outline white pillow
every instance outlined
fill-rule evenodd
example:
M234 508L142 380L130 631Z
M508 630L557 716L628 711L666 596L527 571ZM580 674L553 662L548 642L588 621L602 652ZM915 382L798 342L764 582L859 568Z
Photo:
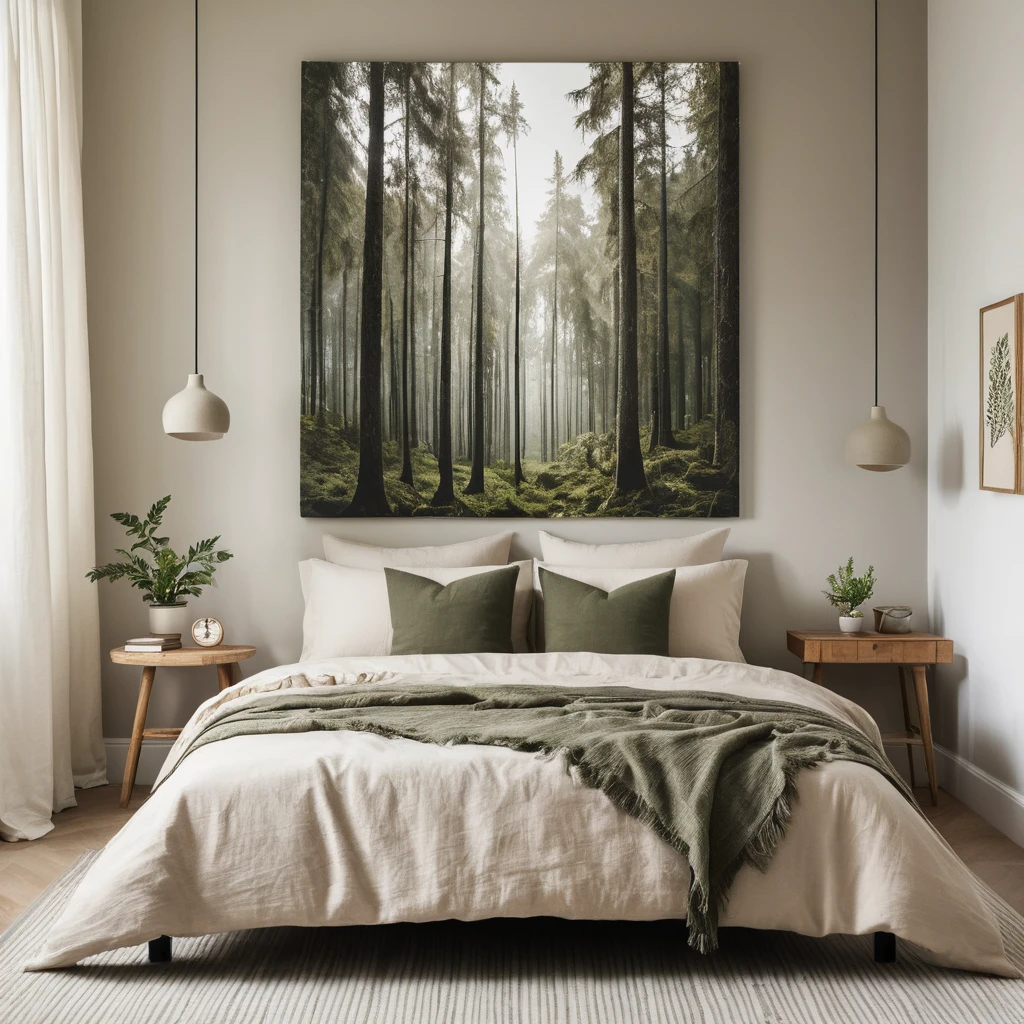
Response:
M739 635L744 581L748 563L744 560L727 560L704 565L677 568L670 609L669 652L670 657L690 657L746 663L739 645ZM667 571L672 567L620 569L554 565L536 561L534 571L535 601L538 650L543 651L543 608L539 577L539 567L610 592L624 585Z
M300 661L312 661L339 657L374 656L388 655L391 649L392 631L386 576L382 569L368 569L339 566L319 559L312 559L300 564L300 575L306 574L308 585L304 590L306 603L303 625L303 645ZM530 560L513 563L519 566L512 616L512 642L515 653L524 653L528 650L526 636L533 596L533 584ZM403 570L445 584L469 576L495 570L495 566L435 568L395 566Z
M613 568L645 568L691 566L720 561L730 528L724 527L686 538L674 538L615 544L588 544L564 539L542 531L539 536L543 560L556 565Z
M448 545L399 548L375 546L324 535L323 542L326 560L335 564L358 568L373 569L411 567L429 567L433 568L504 565L508 563L512 532Z

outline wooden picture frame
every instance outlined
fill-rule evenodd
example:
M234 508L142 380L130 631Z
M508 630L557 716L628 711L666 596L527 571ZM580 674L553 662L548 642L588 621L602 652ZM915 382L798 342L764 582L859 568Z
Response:
M1022 388L1022 363L1024 359L1024 292L981 308L979 316L980 369L979 380L979 489L1007 493L1024 493L1024 460L1022 456L1022 427L1024 423L1021 406Z

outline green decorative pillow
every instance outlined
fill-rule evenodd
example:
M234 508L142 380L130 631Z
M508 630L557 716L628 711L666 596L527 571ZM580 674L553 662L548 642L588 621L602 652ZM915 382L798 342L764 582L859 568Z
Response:
M511 565L494 571L474 574L444 585L424 577L392 568L385 568L393 633L391 654L512 653L512 613L519 566Z
M667 656L669 652L669 613L675 578L674 569L620 587L609 592L539 567L539 574L543 597L543 618L546 652L583 651L612 654L645 654Z

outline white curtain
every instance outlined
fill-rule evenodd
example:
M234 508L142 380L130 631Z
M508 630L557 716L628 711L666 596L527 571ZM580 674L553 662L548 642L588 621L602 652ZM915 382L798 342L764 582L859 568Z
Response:
M94 561L93 475L79 127L80 8L76 0L0 0L0 383L0 837L8 841L37 838L52 829L51 813L75 805L74 788L106 784L100 712L100 662L97 594L84 575Z

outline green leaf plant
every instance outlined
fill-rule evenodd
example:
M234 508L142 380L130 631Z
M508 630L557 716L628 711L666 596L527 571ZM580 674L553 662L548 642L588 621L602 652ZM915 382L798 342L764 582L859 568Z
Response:
M185 596L200 596L203 587L213 584L217 565L233 557L228 550L214 550L220 535L199 542L189 547L187 555L178 555L169 545L169 538L155 535L172 496L168 495L153 504L144 519L128 513L114 513L110 516L125 528L128 538L138 538L129 549L118 548L115 552L125 559L95 567L85 575L94 582L105 579L111 582L127 577L133 587L143 591L143 600L159 605L183 604Z
M1004 333L992 348L988 373L989 387L985 413L985 420L989 428L989 443L991 448L1007 433L1013 441L1014 392L1012 379L1008 333Z
M855 575L853 558L851 556L845 565L838 568L837 572L829 575L826 580L830 589L822 592L832 606L838 609L841 615L851 616L859 606L872 597L875 582L873 566L869 566L866 573L859 577ZM855 617L862 617L859 612Z

